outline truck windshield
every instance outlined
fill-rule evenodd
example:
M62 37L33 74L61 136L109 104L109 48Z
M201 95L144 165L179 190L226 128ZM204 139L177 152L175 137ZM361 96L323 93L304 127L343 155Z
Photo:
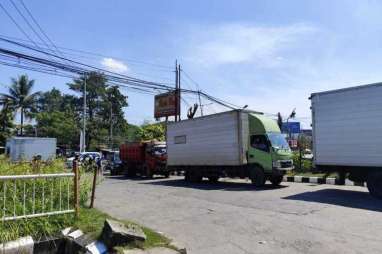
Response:
M161 155L166 154L167 150L166 152L166 147L162 146L158 146L153 148L153 153L157 155Z
M288 144L284 136L280 133L268 133L267 135L273 147L277 149L290 149Z

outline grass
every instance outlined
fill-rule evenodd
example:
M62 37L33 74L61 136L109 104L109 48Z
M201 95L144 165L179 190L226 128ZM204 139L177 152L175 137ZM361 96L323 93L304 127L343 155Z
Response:
M74 214L68 214L51 216L5 222L0 222L0 243L14 240L21 237L30 235L35 239L47 236L57 235L62 229L69 227L80 229L91 236L95 239L100 236L106 218L114 219L106 214L94 209L85 208L91 188L92 180L92 174L81 170L80 185L80 200L81 208L79 218L75 218ZM6 158L0 155L0 175L38 174L41 173L57 173L68 172L64 165L64 161L59 159L45 163L12 163ZM35 182L36 191L34 208L36 212L43 211L43 203L45 209L57 209L59 205L59 195L51 195L51 191L57 194L59 181L45 180L42 179ZM14 189L16 186L16 215L23 215L23 195L24 181L8 182L5 190L6 200L5 198L6 206L5 215L9 216L13 216L14 203L13 199ZM124 246L123 248L139 247L145 249L160 246L176 249L170 244L170 240L162 235L148 228L142 227L148 239L141 245L134 243L129 246ZM33 205L31 188L34 188L31 182L25 183L27 196L26 203L26 212L31 214ZM3 216L2 211L4 200L4 188L2 182L0 185L0 217ZM72 189L73 179L62 180L61 185L66 187L69 184L70 191ZM67 192L62 195L62 200L69 198L72 203L73 197L71 193L68 197ZM41 188L46 188L44 197L43 199ZM121 221L127 225L136 223L126 221Z

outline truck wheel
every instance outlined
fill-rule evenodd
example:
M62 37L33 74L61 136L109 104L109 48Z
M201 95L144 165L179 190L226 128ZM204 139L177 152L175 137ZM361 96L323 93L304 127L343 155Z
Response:
M382 172L370 172L367 177L367 187L371 195L377 198L382 199Z
M249 169L250 176L250 180L251 178L252 184L256 187L261 187L265 185L265 181L266 181L265 175L263 169L258 166L254 166Z
M129 168L127 171L127 176L130 177L135 177L136 175L136 169L135 168L133 169L134 168Z
M212 176L208 177L208 180L212 183L217 183L219 179L219 177L217 176Z
M196 182L201 182L203 177L197 174L189 173L191 172L186 172L185 177L185 181L189 182L198 183Z
M283 179L283 176L272 176L270 180L273 186L279 186Z

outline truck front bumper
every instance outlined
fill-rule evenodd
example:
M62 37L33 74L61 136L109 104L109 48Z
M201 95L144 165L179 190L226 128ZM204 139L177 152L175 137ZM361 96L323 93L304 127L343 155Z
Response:
M293 164L293 160L280 160L273 162L273 171L279 171L285 173L287 171L293 170L294 168Z

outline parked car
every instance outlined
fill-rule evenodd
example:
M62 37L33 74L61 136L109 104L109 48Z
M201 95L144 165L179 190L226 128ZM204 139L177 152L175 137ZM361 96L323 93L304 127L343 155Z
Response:
M312 160L313 158L313 154L311 150L309 149L305 149L303 152L302 157L303 159Z
M122 162L120 158L120 152L118 151L109 150L105 150L103 151L102 152L103 156L102 163L101 163L103 171L110 171L110 174L113 175L119 174L123 170L123 166Z
M81 152L83 153L79 153L79 162L81 163L90 162L88 161L93 161L98 162L98 160L101 160L102 156L101 157L101 153L97 152ZM75 156L71 157L66 160L66 164L68 168L72 168L73 166L73 162L75 158Z

